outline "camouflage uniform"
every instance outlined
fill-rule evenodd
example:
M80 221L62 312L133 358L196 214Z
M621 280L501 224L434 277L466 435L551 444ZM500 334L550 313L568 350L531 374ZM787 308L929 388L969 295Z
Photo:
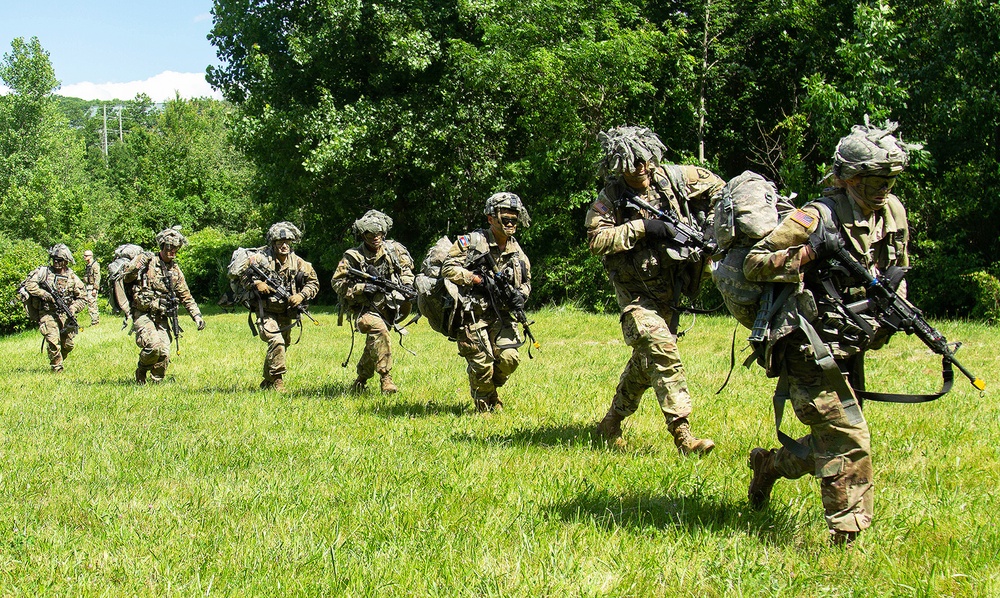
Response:
M415 278L412 257L403 245L385 238L379 248L373 250L364 243L345 252L332 278L332 286L355 322L356 329L366 336L365 348L357 366L357 378L354 384L355 390L360 390L374 374L378 373L382 381L382 390L386 393L396 392L396 388L391 378L392 361L390 330L411 312L411 304L398 292L386 293L373 288L349 273L348 267L367 272L373 271L380 276L402 285L412 286ZM373 209L355 223L354 232L359 236L365 232L378 232L384 236L392 226L391 218Z
M82 311L86 304L86 292L83 281L67 266L63 272L58 274L50 267L39 267L30 274L24 286L39 314L39 331L43 337L52 371L60 373L63 369L63 362L75 345L75 337L78 331L74 326L67 327L68 317L57 309L51 294L41 288L40 283L44 281L62 295L67 305L74 315ZM55 259L64 259L67 263L72 263L73 259L65 245L54 246L49 254Z
M147 372L153 382L162 382L170 360L171 333L169 329L170 323L166 313L167 304L171 297L170 286L179 305L183 305L200 330L205 326L199 308L188 287L184 275L174 259L168 263L158 254L145 251L132 260L125 268L123 279L126 283L136 282L132 304L133 329L136 343L140 350L135 376L138 383L146 383ZM179 247L187 241L174 229L167 229L158 235L158 240L167 235L168 244ZM175 231L175 237L166 231ZM161 248L166 244L161 240Z
M794 479L810 473L819 478L826 520L835 542L851 541L857 533L869 527L873 511L873 480L869 429L852 390L849 396L840 396L817 362L818 357L802 321L812 327L854 389L864 387L863 357L866 350L879 348L888 338L870 314L851 315L840 306L866 297L862 282L830 268L826 260L809 261L816 252L817 232L821 227L838 231L849 252L876 275L893 266L908 267L906 211L896 196L888 194L881 209L866 210L841 187L824 190L825 200L813 202L787 216L774 230L751 249L744 264L744 272L750 281L789 283L797 286L773 318L763 358L769 376L779 376L777 399L788 398L798 419L810 427L810 434L797 441L809 451L805 460L785 446L775 450L753 449L750 464L755 473L750 492L751 503L758 508L768 499L772 483L780 477ZM906 154L892 158L892 177L903 169Z
M301 313L286 300L280 300L272 294L259 295L252 290L258 281L249 271L242 279L243 286L257 296L257 301L251 300L251 306L256 304L259 321L259 336L268 346L263 366L262 388L274 387L283 388L283 377L287 370L285 357L290 341L292 326L301 325ZM287 255L283 264L278 258L273 245L276 240L287 238L299 242L300 232L289 223L284 222L273 225L268 235L269 246L252 259L280 279L291 298L300 294L300 304L314 299L319 291L318 277L311 264L292 252ZM294 236L281 236L282 231L275 232L276 227L283 227Z
M688 249L678 249L663 239L647 238L646 225L654 215L624 205L621 199L626 193L634 193L620 175L609 181L587 213L585 221L591 253L601 256L623 314L620 319L625 343L634 350L622 374L608 413L599 426L599 434L622 448L620 422L635 412L646 389L653 387L662 413L679 449L684 453L710 451L715 444L706 439L701 441L690 435L688 420L692 411L692 404L676 341L678 312L673 309L683 296L697 294L708 258ZM672 211L689 224L706 231L710 224L714 194L724 186L724 181L708 170L694 166L659 165L651 161L650 184L643 198L656 208Z
M459 287L466 299L466 323L459 331L456 338L459 354L466 359L472 400L478 411L488 411L503 407L496 390L505 384L517 368L520 360L518 349L524 342L514 327L514 320L508 310L490 305L488 298L475 290L473 277L477 275L472 268L489 269L494 273L503 272L525 299L531 294L531 272L530 261L515 238L508 236L505 248L501 250L492 229L480 229L458 237L442 265L441 276ZM520 213L518 221L524 225L530 221L518 197L514 209ZM492 202L506 208L501 199ZM491 268L487 256L492 257L493 264ZM503 195L498 193L490 199ZM514 194L504 194L516 198Z
M101 270L99 262L96 261L88 251L84 258L90 257L90 261L86 264L85 271L84 282L87 294L86 301L91 323L91 325L98 325L100 318L97 299L101 280Z

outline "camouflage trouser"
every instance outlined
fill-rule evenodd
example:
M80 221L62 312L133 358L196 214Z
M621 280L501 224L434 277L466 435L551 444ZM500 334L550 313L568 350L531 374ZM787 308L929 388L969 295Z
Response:
M170 353L170 337L168 332L166 320L151 318L147 312L135 316L133 323L136 344L140 349L137 370L141 372L149 372L154 381L162 381L169 363Z
M665 320L654 310L634 304L626 307L620 318L625 343L633 349L632 355L620 377L612 407L621 417L627 417L635 412L646 389L653 388L663 414L668 425L681 418L688 418L693 408L687 386L685 370L681 361L675 337Z
M85 296L91 323L92 324L98 324L100 318L98 309L97 294L97 289L88 286Z
M519 365L519 352L515 346L521 342L511 322L480 320L473 324L462 328L457 337L458 353L467 360L467 369L470 385L470 393L474 402L478 400L486 400L500 387L504 385Z
M357 374L360 379L366 380L372 377L376 371L380 375L388 374L392 368L391 341L389 329L382 317L375 313L369 312L361 315L358 319L356 325L358 331L366 335L364 351L357 365Z
M281 314L264 312L260 325L260 339L268 345L263 366L263 379L272 382L286 373L286 351L290 344L291 330L295 320Z
M798 420L810 427L811 433L798 441L812 450L807 459L801 460L785 447L779 448L775 457L775 468L783 477L794 479L811 473L819 478L826 521L831 530L850 532L862 531L870 526L873 510L873 474L870 453L870 437L867 424L859 409L845 411L835 390L831 389L824 377L822 369L816 364L807 346L804 335L797 333L786 339L782 356L783 375L787 381L789 398Z
M74 348L76 332L63 332L62 329L65 323L65 317L52 314L42 314L39 320L39 330L44 339L48 356L52 370L58 371L63 369L63 361Z

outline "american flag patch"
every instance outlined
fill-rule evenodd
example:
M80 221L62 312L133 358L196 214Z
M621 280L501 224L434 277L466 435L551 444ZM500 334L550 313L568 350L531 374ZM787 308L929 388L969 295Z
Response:
M816 218L808 213L801 210L796 210L790 217L791 220L799 224L805 228L809 229L816 220Z
M458 238L457 243L463 250L468 248L470 244L470 240L468 236L464 235Z
M602 201L598 201L593 204L593 209L602 215L608 214L609 208Z

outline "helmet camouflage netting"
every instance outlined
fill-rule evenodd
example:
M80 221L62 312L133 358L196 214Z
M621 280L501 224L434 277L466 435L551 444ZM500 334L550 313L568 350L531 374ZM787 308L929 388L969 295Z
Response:
M189 242L181 233L181 225L176 225L176 226L162 230L156 236L156 241L159 246L169 245L170 246L181 247Z
M59 259L75 265L75 260L72 255L72 254L67 245L59 243L53 246L47 252L52 260Z
M599 177L604 178L618 175L627 170L631 170L637 162L644 162L653 165L658 165L667 149L655 133L646 127L620 126L598 134L598 138L605 156L597 162Z
M507 209L516 211L518 215L518 221L519 225L525 228L530 227L530 218L522 200L518 195L510 192L499 192L490 196L486 201L483 214L489 216L496 216L501 209Z
M908 151L922 148L920 144L905 143L891 134L898 128L898 123L887 120L883 129L871 125L867 114L864 125L855 125L850 134L842 138L838 143L833 156L833 174L842 181L858 175L875 176L893 176L901 173L908 163Z
M273 224L266 233L266 240L269 245L277 240L282 240L286 239L293 243L298 243L301 239L301 231L293 224L287 221L284 221Z
M352 224L352 231L356 236L360 236L366 233L381 233L385 236L393 225L393 221L391 217L377 210L373 209L367 212Z

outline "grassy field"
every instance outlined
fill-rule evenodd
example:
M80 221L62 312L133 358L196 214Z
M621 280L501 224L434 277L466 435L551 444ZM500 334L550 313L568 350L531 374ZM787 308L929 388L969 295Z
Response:
M875 525L849 551L828 547L817 483L813 478L778 482L770 507L761 513L747 511L747 453L753 446L775 446L768 381L759 370L737 369L727 390L715 396L728 368L732 319L702 317L681 344L695 401L693 428L719 445L709 458L679 458L650 392L626 426L627 453L608 452L593 443L591 427L605 411L628 354L615 316L549 308L536 313L535 333L542 345L502 391L506 411L483 417L470 410L464 364L453 346L421 322L407 338L417 357L395 347L397 395L348 394L359 349L347 370L340 367L349 346L349 330L335 327L335 314L317 308L322 327L307 326L301 343L290 349L287 395L257 391L265 344L249 336L244 314L209 316L201 334L189 323L164 385L139 387L131 383L138 349L112 318L82 332L61 376L50 374L35 331L0 339L0 595L689 596L1000 596L1000 408L992 399L1000 382L997 329L970 323L939 322L946 336L966 343L959 356L990 385L984 399L962 377L951 394L930 405L867 405L876 471ZM870 387L890 391L933 391L940 385L940 362L914 338L900 337L869 360ZM784 428L793 435L803 430L789 410Z

